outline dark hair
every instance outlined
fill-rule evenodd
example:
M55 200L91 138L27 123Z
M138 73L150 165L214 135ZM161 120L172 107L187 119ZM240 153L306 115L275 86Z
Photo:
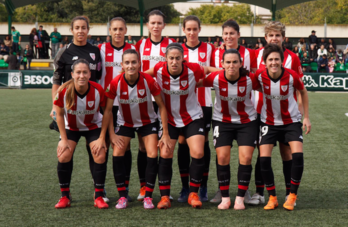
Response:
M43 28L43 25L38 26L42 28Z
M15 29L14 25L13 27L12 25L11 29Z
M127 26L126 25L126 21L121 17L115 17L111 19L109 23L111 25L113 21L122 21L124 24L126 28Z
M274 44L267 44L264 48L263 57L263 61L266 62L266 60L271 53L276 52L280 54L281 60L283 63L284 59L284 55L282 49L278 45Z
M231 19L228 19L222 26L222 30L227 27L231 27L239 33L240 32L240 28L238 24L235 20Z
M88 69L90 69L89 64L89 62L87 60L83 59L79 59L74 62L73 63L71 67L73 73L75 69L75 67L76 65L81 63L87 65Z
M90 29L89 22L89 18L86 16L77 16L73 18L71 22L71 30L73 30L73 26L75 21L80 20L82 20L86 22L88 30Z
M223 55L222 60L223 61L225 60L225 56L228 54L236 54L238 55L238 59L239 59L241 63L243 62L241 58L241 56L238 50L232 48L227 50L226 50ZM249 70L245 69L247 68L241 67L239 70L240 76L250 75L249 74Z
M188 15L190 16L186 16L183 21L183 26L185 29L186 22L191 21L196 21L198 23L199 29L201 26L201 22L197 16L193 15Z
M182 46L183 45L181 45L178 43L171 43L167 46L166 51L166 57L168 52L169 52L169 50L175 49L179 50L182 54L182 55L184 54L184 50Z
M162 17L163 18L163 22L165 22L165 20L166 16L164 15L162 11L155 9L156 10L152 10L147 16L147 20L149 21L150 16L157 15Z
M124 56L128 54L133 54L137 55L137 59L139 60L139 56L138 52L134 49L128 49L124 51L122 57L122 61L124 57Z

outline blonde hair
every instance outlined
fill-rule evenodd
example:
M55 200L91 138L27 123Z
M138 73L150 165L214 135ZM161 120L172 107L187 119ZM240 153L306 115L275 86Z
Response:
M267 23L264 29L265 33L265 36L267 36L269 32L273 31L277 31L281 32L281 34L284 38L285 36L285 25L278 21L271 21Z
M74 80L73 78L61 85L57 92L58 94L61 93L66 87L66 104L65 108L68 110L72 108L74 106L75 102L75 87ZM85 59L77 59L79 60L75 61L71 67L72 68L72 72L74 72L75 68L76 65L81 63L87 65L87 66L90 71L89 64Z

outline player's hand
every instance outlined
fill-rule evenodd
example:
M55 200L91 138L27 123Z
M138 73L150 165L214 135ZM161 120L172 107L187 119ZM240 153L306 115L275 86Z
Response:
M167 134L163 134L162 138L158 141L158 147L162 150L164 146L164 148L168 154L169 153L172 151L172 146L170 138L171 137Z
M125 145L125 143L123 139L119 136L114 133L110 133L110 141L113 145L118 147L119 149L123 149L123 148Z
M56 111L52 108L50 115L51 118L55 121L56 121Z
M222 50L224 50L226 46L226 45L227 44L223 43L218 47Z
M72 152L71 148L67 140L60 140L58 144L57 151L57 157L59 158L65 151L69 151Z
M106 152L106 144L104 139L100 138L98 138L93 144L93 146L91 148L92 153L96 156L99 156L101 150L104 149L105 149L104 151Z
M306 131L305 135L306 133L306 136L309 132L310 134L311 128L311 124L309 118L304 118L303 123L303 131ZM306 129L307 127L307 131Z

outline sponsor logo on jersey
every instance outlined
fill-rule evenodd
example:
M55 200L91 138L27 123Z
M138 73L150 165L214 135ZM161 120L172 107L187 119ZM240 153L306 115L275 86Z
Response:
M166 53L166 47L162 47L161 50L163 53Z
M239 87L239 90L242 94L245 90L245 87L243 86L244 87Z
M143 98L139 98L141 99L136 98L132 99L120 99L119 103L120 102L122 104L137 104L147 102L147 97Z
M145 51L149 51L150 49L151 48L146 48Z
M78 60L78 56L74 56L72 59L74 62L74 60Z
M288 99L288 95L282 96L284 95L268 95L264 94L267 99L280 100L284 100Z
M150 60L148 61L152 60L155 61L159 61L163 62L166 61L165 57L161 56L144 56L143 55L142 60Z
M107 56L112 56L112 53L108 53Z
M185 95L189 94L189 90L178 90L172 91L174 90L169 90L163 89L162 92L168 95Z
M286 85L282 85L281 88L284 93L287 89L289 87Z
M127 92L122 92L122 95L127 95Z
M187 84L187 80L184 80L180 82L183 87L186 87Z
M200 52L199 54L201 58L205 58L206 54L204 52Z
M95 53L90 53L90 58L91 56L92 60L95 60Z
M224 101L238 102L239 101L245 101L246 97L240 97L236 96L238 97L221 96L220 99Z
M90 66L90 70L96 70L97 66L96 64L90 63L89 66Z
M141 96L143 96L145 93L145 89L141 89L138 91Z
M70 109L66 111L68 112L66 113L73 115L91 115L96 113L96 110L80 110L74 111Z
M221 88L222 91L226 91L228 89L224 88Z
M94 105L94 101L88 101L88 105L90 108Z
M121 63L119 62L105 62L105 67L121 67Z

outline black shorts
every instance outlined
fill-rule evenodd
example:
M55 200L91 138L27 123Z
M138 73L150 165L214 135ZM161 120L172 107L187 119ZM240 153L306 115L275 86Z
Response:
M297 141L302 142L303 144L302 127L302 123L300 122L293 123L285 125L275 126L266 124L262 122L260 128L260 145L269 144L275 144L277 140L281 143L287 144L288 142Z
M151 134L158 134L158 121L151 123L144 126L135 128L131 127L123 126L117 126L115 129L115 133L118 135L133 138L135 138L135 132L137 132L140 136L144 137Z
M114 129L117 125L117 115L119 108L119 106L113 106L112 111L113 121ZM100 113L103 115L104 113L102 109L100 109Z
M205 133L204 122L203 118L201 118L193 121L184 127L178 128L169 124L168 125L168 129L170 138L173 139L177 140L180 134L181 134L187 139L192 136L197 135L201 135L205 136Z
M202 109L203 113L203 117L204 121L205 132L209 132L211 128L212 114L212 107L204 107L203 105Z
M87 142L87 144L89 144L94 141L98 139L100 135L101 131L101 128L98 128L93 130L87 131L74 131L66 129L66 132L68 140L71 140L77 143L78 143L79 140L81 136L85 137Z
M250 146L255 147L257 143L258 137L258 130L259 126L257 120L255 120L245 124L240 124L226 123L218 121L213 120L212 124L213 126L213 142L215 148L223 146L233 146L233 140L237 140L238 146Z

